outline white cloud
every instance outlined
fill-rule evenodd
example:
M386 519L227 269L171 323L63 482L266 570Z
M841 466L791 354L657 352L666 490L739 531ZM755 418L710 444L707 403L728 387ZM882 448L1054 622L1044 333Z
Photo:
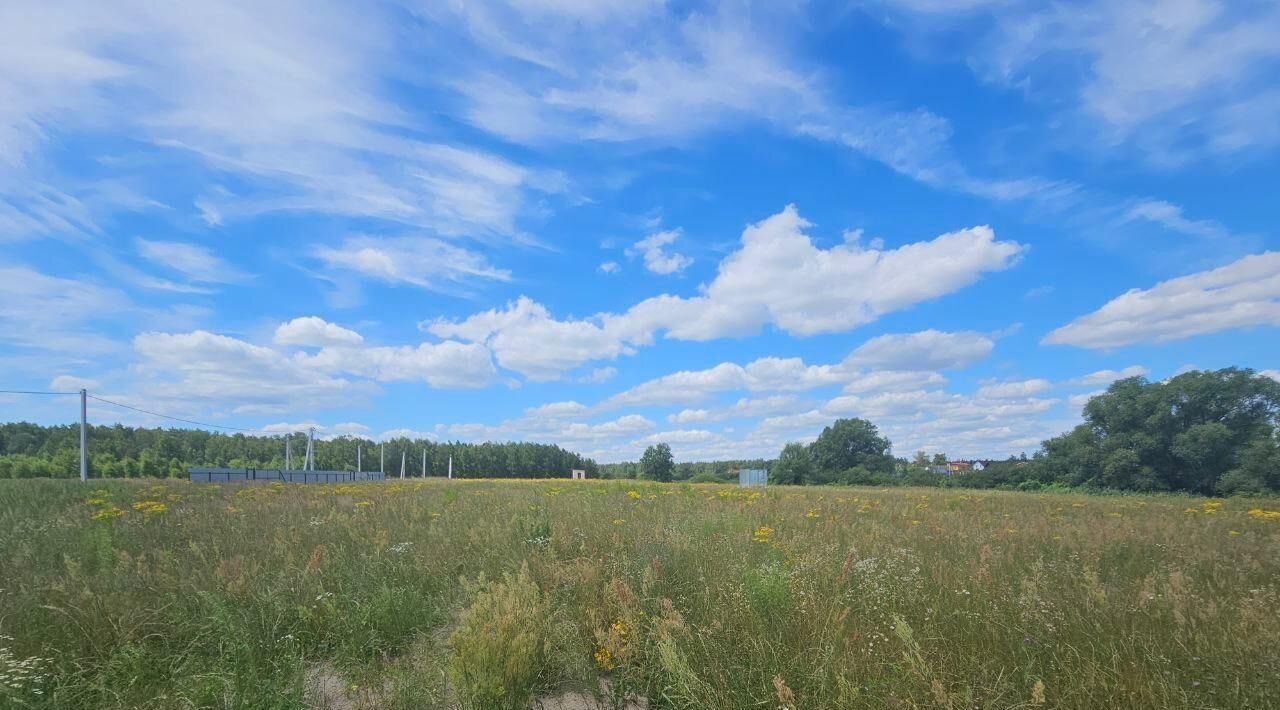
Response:
M425 237L376 237L360 235L347 238L337 247L319 245L314 248L314 255L330 268L352 271L366 277L395 285L406 284L430 290L449 292L473 280L486 280L509 281L511 272L493 267L483 255L474 250L461 247L437 239Z
M1048 344L1065 344L1098 349L1150 342L1166 342L1203 334L1254 326L1280 325L1280 252L1269 252L1242 258L1225 266L1164 281L1149 289L1133 289L1105 304L1101 308L1051 332L1042 341Z
M396 439L421 440L435 440L439 437L433 432L416 430L408 428L398 428L385 431L377 435L374 439L380 442L384 442ZM371 466L373 459L369 458L370 463L365 466Z
M134 349L143 360L137 366L143 378L142 389L156 396L162 382L169 402L198 401L222 405L240 412L271 412L299 406L334 407L367 401L378 390L375 385L327 375L273 349L205 331L178 334L144 332L134 338Z
M1046 379L1038 378L1024 380L985 384L977 389L976 397L996 400L1019 399L1034 395L1049 389L1053 385Z
M1272 379L1280 382L1280 370L1274 369L1260 370L1258 374Z
M1133 205L1126 214L1126 219L1130 220L1141 219L1155 223L1177 232L1202 239L1218 240L1229 239L1232 235L1223 225L1211 220L1196 220L1185 217L1180 206L1161 200L1142 200Z
M585 416L590 410L587 406L575 401L563 401L550 403L527 409L524 413L526 418L557 420Z
M293 319L278 326L275 331L273 340L276 344L311 347L334 346L356 346L363 343L363 338L356 332L326 321L316 316L308 316Z
M595 368L588 373L578 378L577 381L581 383L594 384L600 384L608 381L614 378L618 372L616 368L610 366L606 367Z
M422 325L431 333L441 338L456 338L488 345L502 367L521 373L534 380L554 380L564 371L593 360L610 359L631 351L631 347L596 322L589 320L554 320L545 307L523 296L504 309L493 309L473 315L461 322L437 321Z
M517 222L521 214L538 209L527 196L562 191L562 177L531 171L477 150L419 140L430 119L395 103L389 86L406 78L406 64L396 58L398 11L388 8L360 8L333 1L256 3L239 0L190 8L125 0L108 8L87 1L55 6L26 3L0 9L0 168L48 177L44 147L59 135L116 134L172 161L191 160L206 171L196 206L210 223L224 223L268 212L301 211L364 218L429 229L443 235L526 240ZM0 180L0 229L12 228L20 234L93 233L97 211L81 186L55 175L50 186L30 179ZM123 167L145 185L155 179L127 162Z
M1144 376L1149 374L1149 369L1139 365L1132 365L1119 370L1106 369L1093 372L1071 381L1071 384L1090 386L1107 385L1117 380L1137 376Z
M660 332L669 338L700 341L754 334L769 323L793 335L845 332L888 313L956 291L976 281L983 273L1010 268L1023 248L1014 242L998 242L989 228L977 227L892 249L874 250L849 242L826 249L818 248L803 231L808 225L791 205L783 211L744 229L740 248L722 260L716 277L694 297L663 295L644 300L621 314L603 313L581 320L555 320L544 306L523 297L501 310L481 312L459 322L437 321L424 325L434 335L487 343L501 365L536 379L552 379L564 370L595 359L611 359L648 343ZM973 356L974 338L967 336L969 349L960 353L933 353L957 362ZM900 277L910 271L914 278Z
M1095 390L1090 392L1070 396L1067 401L1069 407L1073 412L1078 412L1094 397L1104 394L1106 390Z
M638 254L642 256L644 265L647 270L653 273L665 275L681 272L693 263L692 259L681 254L666 251L665 247L674 243L681 236L681 230L675 229L655 233L635 243L633 247L626 251L629 256Z
M74 391L82 389L89 390L97 390L100 386L100 382L97 380L68 375L58 375L52 379L49 386L51 390L58 391Z
M483 346L453 341L405 346L368 346L354 343L349 336L338 336L339 345L326 345L313 354L292 353L197 329L188 333L146 332L134 337L134 349L141 359L135 368L140 377L136 388L171 404L181 405L184 400L237 413L276 413L298 408L328 408L358 406L380 392L379 382L420 381L437 388L474 388L493 383L496 375L488 352ZM322 330L305 336L333 337L333 333ZM287 335L297 335L304 329L296 329ZM313 337L308 343L319 344Z
M60 359L67 359L67 355L74 352L77 356L100 355L117 350L119 343L90 331L89 324L115 317L134 308L130 300L119 290L98 285L84 278L66 278L48 275L24 266L0 266L0 343L25 349L50 353Z
M797 397L790 395L773 395L759 398L740 398L732 405L717 409L685 409L667 417L668 422L675 424L703 423L721 421L728 419L770 416L793 411L799 407L801 403Z
M615 274L621 271L620 265L615 261L607 261L600 264L598 268L602 273L609 274Z
M422 343L417 345L362 347L334 346L324 347L313 355L299 353L293 357L296 362L322 372L354 374L381 382L406 381L424 381L433 387L453 389L482 387L495 382L496 374L489 351L480 344L447 341L439 343Z
M873 371L857 374L843 389L844 394L863 394L887 391L895 391L931 388L946 384L947 380L940 373L923 370L884 370L882 371Z
M1280 133L1265 106L1276 106L1276 98L1261 90L1280 52L1274 37L1280 29L1280 10L1272 3L1230 3L1217 0L1160 0L1153 2L1093 1L1063 6L1035 2L979 3L992 9L991 33L977 32L971 18L963 19L966 35L975 38L969 61L987 78L1041 94L1045 88L1076 90L1081 116L1099 128L1107 146L1126 140L1146 151L1154 162L1177 162L1203 149L1226 152L1280 144Z
M139 254L144 258L156 264L181 274L191 281L209 283L229 283L245 279L244 274L203 246L184 242L139 239L134 241Z
M714 420L714 415L710 410L704 409L684 409L677 413L667 417L668 422L675 424L684 424L709 422Z
M855 350L846 361L850 365L880 369L905 370L934 370L962 368L986 358L995 346L993 340L984 334L973 332L944 332L931 329L914 333L882 335L871 339Z

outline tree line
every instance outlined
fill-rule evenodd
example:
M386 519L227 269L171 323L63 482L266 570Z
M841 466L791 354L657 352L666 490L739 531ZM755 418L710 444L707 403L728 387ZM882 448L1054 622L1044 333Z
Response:
M454 477L538 478L545 477L568 477L572 469L585 469L589 477L599 477L599 468L594 461L555 445L519 442L477 444L398 438L380 442L358 437L348 436L317 441L315 445L315 468L321 470L355 470L358 446L362 452L362 470L379 471L379 442L383 447L386 473L398 476L403 452L407 475L421 475L425 449L427 476L445 476L452 456ZM117 426L89 426L88 437L90 477L186 477L188 467L283 468L286 437L218 433L194 429L164 429ZM43 426L25 423L0 424L0 478L77 477L79 470L79 425ZM289 435L294 468L301 468L306 445L306 434Z
M403 438L384 441L387 473L397 475L403 451L408 475L420 475L425 449L427 476L444 476L451 456L455 477L567 477L571 469L584 469L591 478L642 478L658 481L735 482L738 468L766 468L771 483L795 485L909 485L1033 489L1055 487L1148 491L1183 491L1205 495L1280 492L1280 383L1243 367L1190 372L1156 383L1140 377L1118 380L1084 406L1082 423L1070 431L1045 441L1035 455L988 462L984 469L948 475L935 472L930 464L946 461L946 454L918 452L910 459L893 456L891 443L870 420L843 418L832 423L810 444L788 443L775 459L675 463L670 447L663 442L649 447L638 462L600 464L554 445L526 443L445 443ZM90 475L97 477L184 477L188 466L281 468L284 463L284 438L180 429L149 429L118 425L89 427ZM0 423L0 478L71 477L78 475L78 425L48 426ZM378 470L378 442L351 436L316 442L317 469L354 470L357 446L364 448L363 470ZM301 467L306 435L292 434L295 467Z
M728 481L735 466L769 469L769 483L793 485L905 485L1034 490L1049 487L1118 490L1188 492L1202 495L1280 492L1280 383L1246 368L1229 368L1213 371L1191 371L1156 383L1140 377L1118 380L1084 406L1082 423L1070 431L1045 441L1034 455L985 462L981 470L940 474L934 467L947 461L945 453L918 452L910 459L893 456L891 443L870 420L837 419L810 444L787 443L776 459L748 462L713 462L669 465L660 444L649 448L638 464L608 464L601 470L671 481L673 471L712 471L717 475L703 479Z

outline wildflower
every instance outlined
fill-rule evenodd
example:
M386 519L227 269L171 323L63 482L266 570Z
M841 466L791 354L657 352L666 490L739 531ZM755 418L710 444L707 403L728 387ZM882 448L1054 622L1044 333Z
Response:
M806 517L812 519L821 518L821 513L816 509L811 509L806 513Z
M612 655L608 649L604 647L600 647L594 654L594 659L597 665L602 669L607 671L612 670L615 666Z
M1247 511L1249 516L1258 520L1280 520L1280 511L1275 511L1258 508L1254 508Z
M1218 512L1222 505L1222 501L1206 501L1203 505L1203 509L1205 513L1212 514Z
M634 500L638 500L642 498L641 494L634 490L630 490L627 494L630 499Z
M625 524L626 521L623 519L613 519L612 522L613 525L621 525Z
M149 517L165 513L168 509L166 504L153 500L145 500L133 504L133 508L138 511L143 512L145 517Z
M124 516L127 512L113 505L109 505L95 512L92 516L92 520L108 520Z
M922 521L914 519L910 521L910 524L914 526L916 525L920 525Z
M1230 530L1229 532L1229 536L1234 537L1239 536L1241 535L1240 531L1234 530Z
M356 503L354 507L361 508L367 508L372 507L373 504L372 501L367 500L363 500Z
M773 528L766 526L761 526L755 530L752 537L755 542L760 543L766 543L770 542L771 537L774 532Z

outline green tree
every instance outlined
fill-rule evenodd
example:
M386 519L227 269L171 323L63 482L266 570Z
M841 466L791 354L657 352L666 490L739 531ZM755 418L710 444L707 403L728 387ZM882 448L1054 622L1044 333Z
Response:
M1044 442L1044 454L1035 461L1040 481L1136 490L1179 490L1202 494L1273 488L1280 483L1268 469L1277 462L1269 453L1275 446L1273 438L1280 412L1280 383L1246 368L1230 368L1214 371L1191 371L1162 382L1149 382L1140 376L1114 382L1104 394L1092 398L1084 407L1085 422L1072 431Z
M674 462L672 451L667 443L658 443L647 448L641 457L640 464L644 478L662 482L670 482L673 476Z
M891 473L893 469L893 458L889 455L890 443L888 439L879 435L877 427L868 420L856 419L840 419L824 429L810 449L818 478L822 482L829 482L842 472L861 466L871 473Z
M811 479L813 474L813 461L808 448L802 444L793 442L785 445L779 456L777 461L769 471L769 483L784 485L801 485Z

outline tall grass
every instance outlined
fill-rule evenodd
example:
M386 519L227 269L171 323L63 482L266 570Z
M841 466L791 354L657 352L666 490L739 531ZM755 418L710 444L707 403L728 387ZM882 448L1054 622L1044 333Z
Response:
M335 486L212 486L183 483L0 481L0 707L77 708L301 708L329 702L316 694L317 675L339 678L343 704L359 707L527 707L530 699L572 689L647 700L653 708L1280 708L1280 513L1280 501L854 488L737 488L616 482L430 480Z

